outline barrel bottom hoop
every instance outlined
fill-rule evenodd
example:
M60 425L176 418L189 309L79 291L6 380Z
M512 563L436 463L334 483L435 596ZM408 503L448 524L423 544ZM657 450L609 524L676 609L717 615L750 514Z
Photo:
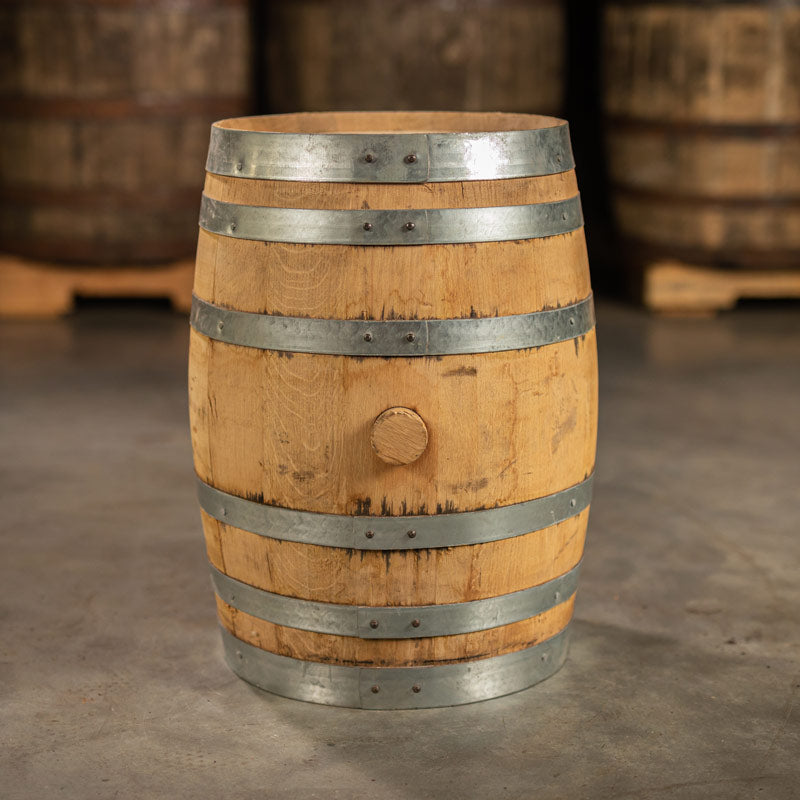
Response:
M394 639L425 638L469 633L503 626L529 619L550 610L571 598L577 589L580 562L566 573L536 586L506 594L466 602L413 606L362 606L313 601L272 593L242 582L223 573L211 566L212 581L217 595L229 606L250 615L277 625L319 633L368 639Z
M591 501L593 474L580 483L554 494L515 504L480 510L429 515L401 516L353 516L305 511L260 503L221 491L197 478L199 504L205 513L222 523L269 538L324 546L363 550L399 550L439 548L478 544L519 536L543 529L576 516L589 507ZM409 538L408 531L414 531L414 536Z
M237 676L263 690L288 698L335 706L379 710L445 707L471 703L511 694L530 687L557 672L567 658L568 629L545 641L524 650L476 661L436 666L391 668L369 668L333 665L300 660L264 651L237 638L223 628L222 635L226 661Z

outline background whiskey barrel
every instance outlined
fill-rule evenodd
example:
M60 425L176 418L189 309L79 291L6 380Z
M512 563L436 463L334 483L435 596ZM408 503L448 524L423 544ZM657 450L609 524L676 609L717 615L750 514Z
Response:
M305 0L271 0L266 5L261 26L265 53L264 74L265 106L271 111L430 109L526 111L545 114L559 113L564 106L565 16L563 0Z
M605 12L605 105L608 158L616 216L621 233L644 254L736 266L766 267L797 266L800 262L800 5L794 0L755 2L685 2L643 0L609 3Z
M558 641L572 614L574 585L538 612L465 630L426 633L427 614L531 590L574 573L582 555L589 502L567 501L566 512L514 531L492 521L514 506L585 486L593 471L596 433L597 364L593 325L570 315L565 335L541 345L490 352L453 348L437 355L391 353L385 358L356 353L385 342L388 328L401 326L400 348L417 346L405 327L423 330L427 321L458 323L460 330L498 321L592 302L582 222L559 209L577 202L577 184L568 151L554 151L548 173L502 179L369 182L369 170L413 170L427 151L381 139L352 158L340 158L326 138L327 163L312 161L315 133L473 132L463 148L481 154L480 169L493 168L506 149L478 131L565 130L558 120L527 115L400 113L394 114L304 114L230 120L215 126L236 135L221 148L222 167L210 158L204 202L215 213L201 216L190 361L190 412L196 473L207 496L203 514L208 553L218 579L218 606L233 668L249 680L287 695L346 705L384 701L384 677L399 670L471 664L478 672L493 659L534 654L539 668L549 656L537 647ZM418 235L405 219L421 208L433 217L465 209L478 221L455 243L365 244L357 237ZM396 610L419 616L416 634L379 638L324 629L332 603L337 611L366 607L367 618ZM479 223L495 206L553 210L556 233L492 241L497 231ZM365 330L347 340L357 349L338 352L335 334L310 347L298 337L278 346L248 339L243 330L306 330L321 322L338 331L357 324ZM309 133L303 163L281 163L266 141L247 150L247 137L261 131ZM376 670L377 699L341 696L326 678L353 667ZM241 602L248 596L291 605L320 603L310 624L254 612ZM436 541L429 528L453 520L459 536L473 518L469 512L487 513L476 541ZM320 241L320 227L329 216L354 215L353 245ZM274 180L276 163L284 170L358 170L359 183L344 179ZM319 223L252 228L254 218L286 219L289 208ZM353 533L353 540L305 536L330 523ZM408 685L402 704L440 705L424 686L418 698ZM469 675L461 681L453 703L471 699ZM276 678L289 663L296 678L283 683ZM399 532L390 544L380 538L386 526ZM270 659L267 672L258 674L259 659ZM517 689L536 681L533 668ZM512 690L499 680L493 695ZM265 514L280 521L264 529ZM310 678L318 667L324 670L317 684Z
M213 120L249 110L250 49L246 0L77 0L62 3L51 0L11 0L0 7L0 142L0 250L46 260L103 263L162 261L191 255L195 247L198 200L209 125Z

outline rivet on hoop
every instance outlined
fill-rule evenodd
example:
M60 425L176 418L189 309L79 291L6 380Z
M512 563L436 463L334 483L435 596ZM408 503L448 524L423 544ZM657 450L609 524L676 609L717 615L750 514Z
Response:
M363 225L363 229L366 231L370 231L374 228L373 227L372 223L366 221Z
M369 530L365 532L365 534L366 538L371 539L374 537L374 531L370 530Z
M405 159L406 163L411 164L415 163L417 161L417 157L416 154L410 154L405 157Z
M373 336L370 332L366 332L363 336L364 341L369 342L373 341Z
M404 226L407 231L411 231L415 229L415 227L416 227L414 222L409 221Z
M372 619L369 624L372 629L375 629L379 627L379 623L377 619Z
M237 171L241 172L243 169L243 161L242 163L241 161L236 164L236 171Z
M230 225L230 231L232 232L236 230L237 228L237 224L236 222L232 222Z
M416 336L413 332L408 332L410 333L407 333L405 339L409 342L414 342L416 338Z
M380 687L377 685L373 685L371 688L371 692L375 694L376 694L380 691Z
M407 533L408 538L415 538L416 536L417 535L415 530L408 530Z
M371 153L367 153L364 158L365 162L368 163L372 163L376 161L376 157Z
M419 619L413 619L411 623L412 627L416 628L420 627L421 623Z
M418 684L416 684L412 686L412 691L415 693L419 693L421 690L421 686Z

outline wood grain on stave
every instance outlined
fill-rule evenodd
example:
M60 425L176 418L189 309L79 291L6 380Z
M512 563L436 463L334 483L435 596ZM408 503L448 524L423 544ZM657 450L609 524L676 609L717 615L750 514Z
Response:
M210 302L240 310L263 313L330 318L454 318L503 316L568 305L583 299L590 294L588 260L583 230L561 236L508 242L385 248L255 242L199 231L194 293ZM207 175L205 192L212 198L245 204L277 207L359 209L488 207L559 201L578 194L574 170L537 179L457 182L412 185L312 183L246 180Z
M387 319L487 317L527 313L534 309L553 308L578 302L589 295L588 258L583 230L550 239L452 245L427 245L393 248L349 247L345 257L341 246L251 242L199 231L194 291L199 297L222 306L250 312L341 319ZM247 262L246 271L236 267Z
M479 600L536 586L569 571L582 557L589 510L584 510L580 515L535 532L493 542L450 548L392 551L363 551L282 541L232 527L203 513L202 517L209 560L216 568L232 577L266 591L307 600L353 605L382 606L428 605Z
M190 401L195 468L201 479L223 491L283 507L340 514L425 514L478 509L521 502L567 489L593 472L597 398L595 333L531 351L416 358L358 358L263 351L213 341L191 332ZM370 432L373 419L387 408L399 405L413 408L427 421L430 438L426 451L412 465L396 467L384 463L371 451Z

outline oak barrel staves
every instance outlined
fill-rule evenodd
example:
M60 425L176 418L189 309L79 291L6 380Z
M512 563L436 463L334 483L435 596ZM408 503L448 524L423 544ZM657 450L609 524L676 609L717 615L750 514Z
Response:
M496 110L558 114L563 108L565 87L566 9L565 0L361 0L270 0L263 15L264 77L267 107L273 111L303 111L447 108L472 111Z
M565 124L551 118L508 114L303 114L229 120L214 126L197 256L190 366L191 425L205 532L229 660L238 674L266 689L302 699L372 708L452 705L521 689L553 672L562 662L587 520L596 435L597 369L589 273L577 189ZM387 418L401 424L385 439L380 429ZM297 146L306 158L288 158Z
M676 259L685 263L750 268L800 267L800 18L800 2L675 2L671 0L640 0L636 2L611 2L606 6L604 47L606 135L615 211L621 233L645 261Z
M110 3L105 0L9 0L0 7L0 25L4 32L0 86L0 250L47 262L68 262L81 265L158 264L192 256L196 242L197 196L202 183L202 160L208 141L208 126L213 120L249 111L249 47L246 0L118 0Z

